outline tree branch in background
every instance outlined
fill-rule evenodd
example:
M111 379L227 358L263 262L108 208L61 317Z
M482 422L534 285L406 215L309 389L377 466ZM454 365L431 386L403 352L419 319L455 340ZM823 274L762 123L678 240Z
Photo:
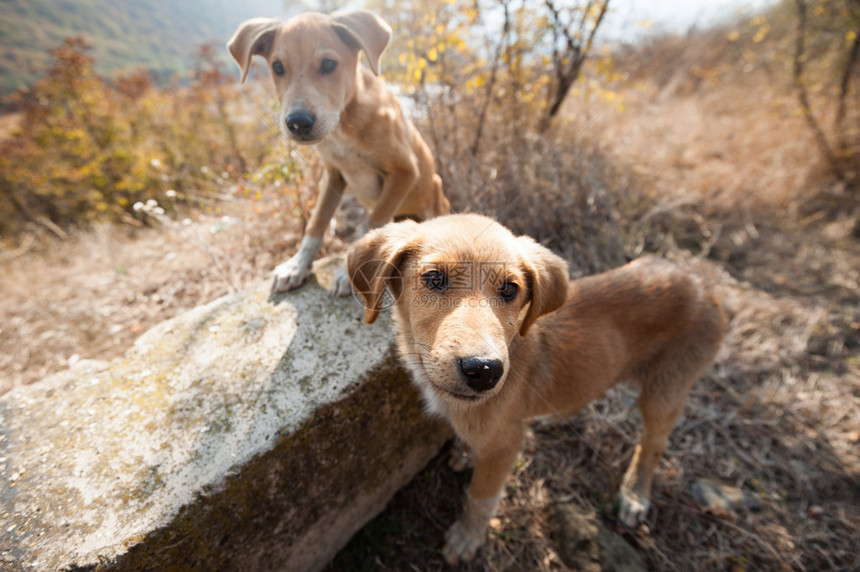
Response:
M502 54L505 47L510 29L510 15L508 2L503 0L499 3L503 6L504 18L502 33L495 50L490 76L486 84L486 95L481 107L479 118L473 142L470 148L472 156L476 157L478 153L488 110L493 98L493 91L495 86Z
M852 74L858 63L858 57L860 54L860 13L856 19L856 26L853 39L841 78L837 110L834 122L839 145L842 151L847 149L849 145L845 131L842 127L846 116L846 100L848 95ZM860 1L854 3L860 8Z
M550 126L553 119L558 113L571 88L578 78L584 63L591 50L595 35L608 9L609 0L589 0L582 10L577 26L573 30L574 18L573 14L566 23L562 13L554 0L545 0L545 5L550 15L549 24L554 41L552 57L554 81L550 84L547 108L538 125L538 133L544 133Z
M800 106L809 126L812 131L822 153L835 173L841 179L845 178L836 155L813 112L804 76L804 65L806 57L806 50L805 45L808 14L806 0L795 0L798 13L798 20L795 39L795 49L793 65L793 79Z

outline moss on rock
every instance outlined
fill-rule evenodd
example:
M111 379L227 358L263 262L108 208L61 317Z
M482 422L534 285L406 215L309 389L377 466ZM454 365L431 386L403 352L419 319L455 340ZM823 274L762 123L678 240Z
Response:
M0 543L0 566L22 569L142 570L147 569L313 569L322 567L337 549L437 452L449 430L422 415L417 394L396 360L387 324L361 327L361 308L351 300L333 300L317 285L308 285L295 293L270 301L266 283L256 288L226 297L159 325L142 336L124 357L108 364L87 362L40 383L14 391L0 399Z

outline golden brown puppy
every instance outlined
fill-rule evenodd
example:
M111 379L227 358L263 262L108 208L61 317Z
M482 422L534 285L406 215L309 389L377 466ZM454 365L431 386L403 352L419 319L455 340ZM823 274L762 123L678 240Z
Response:
M246 79L253 56L261 56L267 61L280 103L279 125L285 135L294 142L315 146L327 169L327 184L320 195L298 252L274 270L273 291L284 291L299 287L309 274L312 263L322 244L324 234L344 192L348 189L370 213L364 227L378 227L401 215L425 219L449 213L449 203L443 192L431 152L418 132L404 115L397 100L377 75L382 54L388 43L391 30L383 20L369 12L358 11L337 14L305 13L285 21L257 18L243 22L229 41L228 49L240 67L242 83ZM335 295L345 295L351 291L345 271L341 270L335 278L333 289ZM359 65L359 51L365 51L370 68Z
M681 267L659 258L646 257L606 273L569 282L566 262L530 238L516 237L492 219L477 215L449 215L420 224L410 221L391 224L373 231L352 246L346 266L355 290L364 298L366 323L376 321L388 287L394 301L394 324L398 349L432 413L446 417L474 457L475 468L462 517L448 531L443 554L450 563L471 558L485 540L487 526L499 503L507 477L523 441L527 420L533 416L566 415L576 412L621 380L636 381L642 390L638 402L645 428L621 487L619 519L633 527L646 515L653 474L692 386L714 359L726 329L726 319L714 289Z

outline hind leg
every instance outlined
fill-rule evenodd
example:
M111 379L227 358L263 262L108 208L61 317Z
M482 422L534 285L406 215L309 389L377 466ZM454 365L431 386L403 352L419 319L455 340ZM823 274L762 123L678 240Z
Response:
M689 387L680 387L663 388L663 391L654 391L653 387L646 386L639 398L638 403L643 419L643 432L635 451L630 465L623 479L619 495L619 520L627 526L634 527L644 520L650 504L649 500L654 473L665 449L669 435L681 414L687 398Z

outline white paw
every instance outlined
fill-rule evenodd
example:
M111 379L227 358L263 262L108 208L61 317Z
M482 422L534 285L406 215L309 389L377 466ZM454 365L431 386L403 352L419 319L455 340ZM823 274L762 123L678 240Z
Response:
M303 259L302 252L299 252L287 261L276 267L273 273L272 292L285 292L299 287L307 278L311 272L311 264Z
M272 292L285 292L299 287L306 279L310 275L313 261L319 251L322 244L322 239L305 236L302 241L297 253L286 262L276 267L273 273Z
M470 561L474 556L476 552L484 542L486 536L485 527L480 527L479 531L471 530L460 519L451 526L446 535L446 543L442 550L442 554L447 563L454 566L459 561Z
M623 491L619 493L619 499L618 518L625 526L634 528L640 524L645 518L650 505L648 498L630 491Z
M460 561L468 561L472 559L477 551L485 542L487 535L487 530L489 521L497 511L502 495L501 491L497 496L484 499L476 499L469 493L466 500L463 514L460 519L451 526L446 535L446 542L442 552L443 556L448 563L453 565Z
M332 284L331 293L333 297L343 297L352 294L353 290L347 274L347 269L342 265L336 272Z

